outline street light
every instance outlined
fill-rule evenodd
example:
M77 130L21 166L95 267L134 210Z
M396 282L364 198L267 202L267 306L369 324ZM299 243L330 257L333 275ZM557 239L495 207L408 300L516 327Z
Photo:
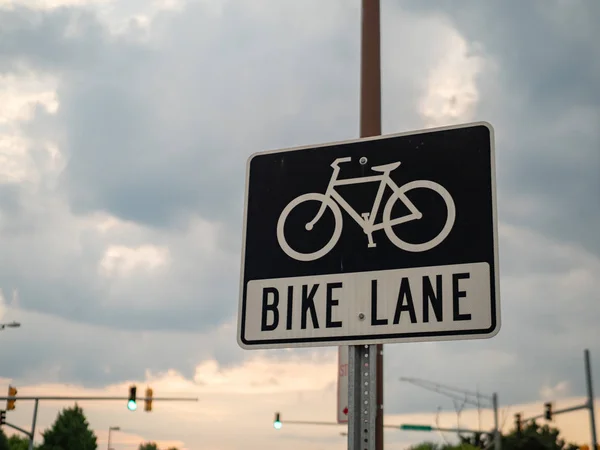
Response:
M2 330L5 328L18 328L22 325L20 323L13 321L13 322L2 324L0 324L0 330Z
M112 426L114 427L109 427L108 440L108 444L107 449L110 450L111 450L111 432L114 431L120 431L120 427L116 426Z

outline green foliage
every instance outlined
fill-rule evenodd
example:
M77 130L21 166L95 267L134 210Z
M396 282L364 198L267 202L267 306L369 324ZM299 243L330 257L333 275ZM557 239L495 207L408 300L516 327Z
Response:
M3 430L0 427L0 450L10 450L8 440Z
M541 426L532 421L525 424L519 434L515 429L509 434L502 437L502 450L578 450L578 446L574 444L568 444L563 440L558 437L560 433L558 429L545 425ZM489 448L492 443L492 436L483 434L484 435L472 435L462 436L459 444L455 445L438 444L430 442L425 442L412 447L408 450L476 450L485 448Z
M573 450L579 448L573 444L568 444L563 440L559 438L559 430L548 425L539 426L534 420L524 424L521 434L514 430L508 435L503 437L503 449L510 450Z
M477 447L467 443L457 444L459 445L439 444L431 442L425 442L409 448L409 450L479 450L480 447Z
M440 448L441 447L437 444L432 442L425 442L418 444L416 446L412 446L407 450L439 450Z
M20 436L15 434L11 436L8 440L10 450L27 450L29 445L29 439L28 437ZM35 446L34 446L34 448L40 448Z
M15 434L10 436L8 442L10 450L28 450L29 446L29 438L24 436ZM34 450L40 450L41 446L34 443Z
M159 450L158 445L154 442L141 443L138 449L139 450ZM170 448L166 450L179 450L175 447L170 447Z
M156 443L154 442L141 443L138 450L159 450L159 449Z
M72 408L64 408L58 415L52 427L43 433L43 443L39 450L97 450L97 439L94 433L89 429L89 425L82 409L76 405Z
M464 435L460 437L460 442L464 446L460 448L474 449L478 449L487 448L491 446L493 441L493 436L485 433L476 433L474 434Z

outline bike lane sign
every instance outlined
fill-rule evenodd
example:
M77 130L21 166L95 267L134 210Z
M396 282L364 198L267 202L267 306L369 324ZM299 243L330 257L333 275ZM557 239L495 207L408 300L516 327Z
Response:
M485 122L473 123L313 146L261 152L251 156L247 164L237 343L246 349L387 343L486 338L494 336L500 329L497 217L493 127Z

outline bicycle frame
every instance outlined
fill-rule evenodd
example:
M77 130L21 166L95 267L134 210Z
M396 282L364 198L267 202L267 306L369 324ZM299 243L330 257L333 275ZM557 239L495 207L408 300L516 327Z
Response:
M383 221L375 225L375 222L386 186L390 187L398 197L411 212L407 215L395 219L390 221L390 225L396 225L420 218L421 214L418 210L390 177L390 171L386 171L379 175L368 176L357 178L353 178L338 180L337 178L340 171L338 163L349 161L351 158L341 158L331 164L334 170L327 189L325 195L335 200L361 227L366 234L370 237L372 233L385 227ZM335 189L336 186L362 184L371 182L380 182L378 189L372 208L370 212L359 215L356 211ZM314 219L306 225L312 228L317 221L321 218L326 208L326 203L323 201Z

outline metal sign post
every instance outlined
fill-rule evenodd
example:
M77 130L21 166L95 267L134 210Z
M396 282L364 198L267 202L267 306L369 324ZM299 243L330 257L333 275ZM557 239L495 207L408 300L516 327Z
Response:
M349 377L348 381L349 391L348 450L376 450L377 436L376 422L378 405L377 398L377 345L349 345Z

